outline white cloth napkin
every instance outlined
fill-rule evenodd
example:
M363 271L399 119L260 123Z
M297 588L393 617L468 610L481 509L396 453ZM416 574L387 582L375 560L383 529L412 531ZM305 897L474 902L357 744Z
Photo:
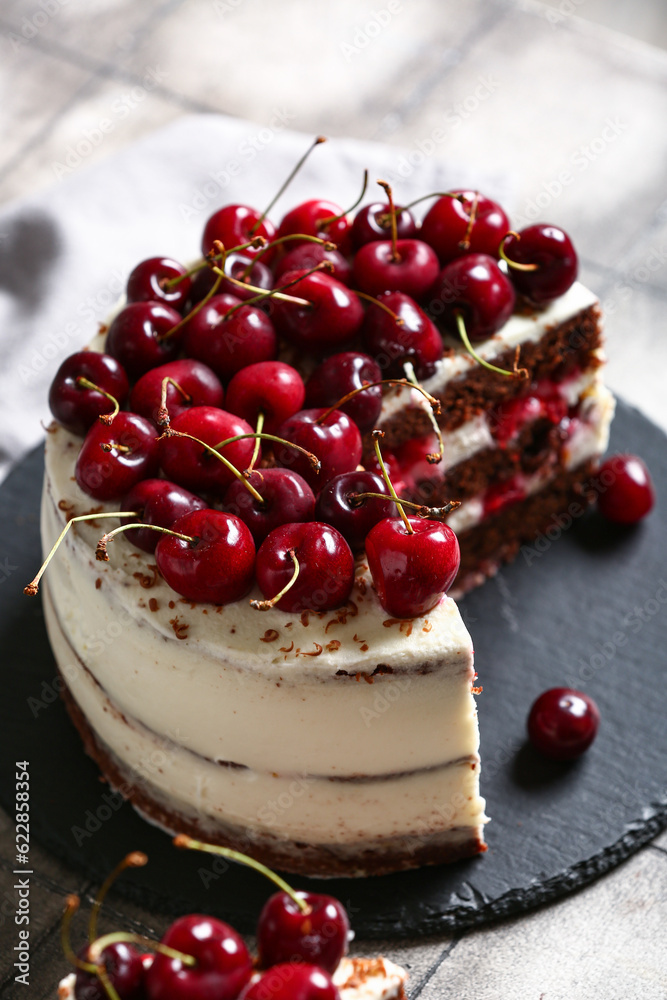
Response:
M277 115L268 128L226 116L200 115L184 117L92 167L79 166L48 190L10 204L0 212L0 481L14 462L40 441L49 418L47 390L61 360L88 343L122 292L129 272L141 259L163 253L185 262L198 256L201 231L208 216L225 203L238 202L264 208L314 137L288 130ZM471 186L502 202L510 195L508 179L489 171L462 170L424 148L424 153L350 139L332 139L317 148L270 216L277 222L288 208L309 197L326 197L346 208L359 193L364 166L370 170L370 180L365 203L383 195L374 182L380 177L393 183L397 199L404 203L423 194L453 187Z

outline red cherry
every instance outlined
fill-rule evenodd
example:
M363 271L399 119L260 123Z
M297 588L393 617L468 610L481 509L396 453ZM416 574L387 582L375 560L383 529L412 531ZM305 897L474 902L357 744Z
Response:
M223 499L224 509L240 518L251 531L255 544L259 546L267 535L275 528L289 522L304 522L314 519L315 498L312 490L303 478L295 472L281 468L267 468L260 471L253 471L246 479L262 497L261 505L243 483L235 479L228 488Z
M439 264L435 252L424 241L413 239L404 239L396 241L396 257L390 240L370 242L361 247L355 256L353 264L353 284L361 290L376 297L386 291L400 291L416 299L422 298L430 289L438 276Z
M375 202L361 208L357 213L352 224L351 236L354 247L358 249L369 242L383 241L391 238L391 228L390 207L387 203ZM415 220L410 211L397 206L396 215L397 235L398 239L413 239L417 234L417 226Z
M144 1000L144 968L142 957L136 949L123 941L108 945L102 950L97 963L103 964L109 979L122 1000ZM108 995L99 976L77 969L74 988L74 1000L108 1000ZM88 947L83 947L78 956L84 961L89 961Z
M309 242L305 242L292 248L279 260L274 269L275 277L277 284L287 272L297 270L310 270L323 261L329 261L333 266L332 276L345 285L349 285L352 271L351 266L343 255L337 250L328 250L321 244L316 244Z
M186 438L168 436L162 438L159 443L160 464L166 476L175 482L197 493L210 491L221 494L235 478L231 471L199 444ZM253 428L240 418L223 410L207 406L193 407L171 422L171 430L192 435L212 447L229 438L244 434L253 434ZM219 452L241 472L250 465L255 442L250 438L226 446Z
M504 241L503 252L510 262L509 275L516 289L529 301L538 305L543 305L564 294L576 280L578 269L578 259L573 245L568 235L562 230L552 225L538 224L526 228L518 234L519 238L513 235ZM512 262L527 265L537 264L536 270L526 271L510 267Z
M425 614L438 604L455 579L460 563L459 545L454 533L447 525L433 520L412 517L407 518L414 532L410 534L401 518L388 518L378 523L369 533L366 540L366 553L370 570L380 602L387 613L395 618L409 618Z
M124 405L128 392L128 380L122 365L110 355L85 350L73 354L62 362L52 382L49 394L49 406L55 419L73 434L84 435L100 415L113 412L113 403L99 391L83 387L77 382L77 378L84 378L107 392L118 401L119 406Z
M481 341L489 338L508 321L514 308L516 295L509 278L502 272L494 259L484 254L468 254L453 261L444 267L431 291L428 306L429 312L453 334L457 333L456 315L459 311L463 315L468 336L471 341Z
M604 461L597 475L598 507L600 513L610 521L620 524L634 524L647 515L654 506L655 493L652 481L645 463L637 456L626 454L620 454Z
M81 489L89 495L101 500L112 500L120 497L141 480L155 474L158 466L158 447L155 427L145 418L133 413L120 412L109 426L98 423L92 425L85 438L75 466L76 481ZM108 451L102 446L111 446Z
M526 496L525 479L523 475L519 473L494 483L488 487L483 496L483 514L485 518L490 517L523 500Z
M371 528L381 520L394 516L397 506L390 500L385 501L372 497L355 501L355 494L368 493L379 493L388 497L388 490L382 477L370 471L353 471L334 477L322 489L317 499L315 515L317 520L331 524L344 536L353 551L363 549L366 537Z
M274 285L273 274L263 258L270 255L270 250L260 259L255 261L244 252L230 253L225 258L224 270L225 274L254 287L250 289L244 289L237 284L224 278L221 283L218 290L220 294L229 293L241 300L249 299L258 294L256 288L269 291ZM210 275L207 291L211 288L218 276L213 270L209 269L204 274ZM251 267L247 275L245 270Z
M346 256L350 250L350 222L344 215L332 222L325 221L331 218L342 214L342 209L334 203L323 199L311 199L297 206L285 215L280 224L278 231L278 237L289 235L303 234L318 237L337 244L341 252Z
M227 250L243 245L257 236L262 236L270 243L275 237L275 228L268 218L259 223L261 215L256 209L243 205L226 205L214 213L208 220L204 228L201 246L204 257L213 247L214 241L219 240ZM255 256L259 250L249 247L242 251L249 257ZM273 251L269 250L262 255L263 263L268 264Z
M287 290L287 294L306 300L311 304L306 306L273 298L271 314L280 333L294 346L313 353L322 353L347 344L359 332L364 314L362 305L355 293L331 276L320 272L305 275ZM278 287L282 287L299 275L298 271L284 274Z
M127 302L150 301L159 301L179 311L184 304L190 292L191 278L186 276L186 269L179 263L167 257L153 257L139 263L130 274L127 284ZM170 287L168 283L179 277L183 279Z
M309 911L306 915L286 892L278 892L271 896L264 905L259 918L257 929L257 945L260 965L266 967L289 961L300 961L318 966L333 974L340 961L347 953L350 930L349 920L344 907L337 899L328 895L299 891L296 895L307 903Z
M398 446L395 453L400 469L399 478L403 480L408 493L426 504L430 501L436 489L445 479L444 462L434 463L429 462L427 456L438 452L440 443L435 433L431 433L422 437L411 439Z
M367 310L362 328L362 337L367 350L375 359L387 376L400 378L405 376L404 363L409 360L413 365L418 379L426 378L434 372L436 363L442 356L443 350L442 337L432 321L409 296L401 292L385 292L378 296L378 301L384 304L401 320L400 325L387 311L372 303Z
M155 550L155 559L160 572L170 587L189 601L222 605L240 600L252 586L255 561L255 548L250 531L238 517L217 510L205 509L192 511L178 519L172 526L172 530L192 537L195 541L186 541L168 534L160 537ZM188 953L188 947L174 946Z
M445 195L435 201L423 219L419 236L436 251L442 265L466 253L482 253L497 257L500 243L510 228L508 217L499 205L484 196L468 189L452 192L461 195L463 202ZM474 210L474 222L470 224ZM467 242L469 246L461 246Z
M255 571L257 583L267 601L273 598L293 579L294 565L290 552L294 551L299 564L298 578L289 590L274 606L284 611L295 613L307 609L317 611L331 610L343 606L349 597L354 581L354 560L349 546L341 534L328 524L317 522L285 524L273 530L265 539L258 550Z
M279 436L304 448L315 455L321 462L320 473L315 472L304 455L284 446L276 445L275 452L276 461L281 465L296 470L317 493L331 478L344 472L353 471L360 462L362 451L361 435L355 423L343 412L335 409L325 417L327 410L323 408L301 410L286 420L279 429Z
M235 374L229 384L227 392L227 407L229 411L240 416L252 426L256 426L258 416L261 411L264 415L264 430L268 433L275 433L284 420L301 409L305 396L305 388L301 377L297 371L288 364L278 361L266 361L250 365Z
M134 386L130 398L131 409L158 424L163 380L167 377L174 379L190 398L186 399L171 382L167 384L166 405L170 419L174 419L194 406L204 405L221 408L224 398L224 393L221 383L215 374L207 365L192 359L181 359L164 364L145 373Z
M246 987L238 1000L340 1000L340 993L327 972L317 966L294 962L290 962L274 966L262 974L260 978Z
M212 297L187 323L185 338L185 348L188 356L204 362L225 382L236 373L250 364L274 359L277 352L277 340L273 323L263 311L253 306L243 305L226 318L227 314L242 301L234 295L225 294Z
M150 369L170 360L179 352L183 334L182 328L172 335L166 336L181 320L180 314L168 305L153 301L142 301L128 304L111 322L106 339L106 351L122 363L130 378L136 379Z
M180 960L157 954L146 974L146 1000L235 1000L252 975L252 961L243 940L231 926L211 917L190 914L175 921L161 939L163 943L196 959L196 966L187 966Z
M533 746L546 756L561 761L574 759L584 753L594 740L598 729L600 718L598 707L592 699L584 693L568 688L555 688L543 692L532 705L527 722L528 735Z
M123 519L122 524L128 524L138 521L167 528L171 528L175 521L193 510L206 509L207 505L203 499L168 480L151 478L142 480L131 489L122 500L120 506L122 510L135 510L138 516ZM154 552L160 535L151 529L133 529L124 533L132 544L149 553Z
M333 406L348 393L360 387L365 383L373 383L382 379L382 373L378 364L368 355L351 351L332 355L320 364L311 375L307 382L305 402L308 408ZM348 415L357 425L362 434L373 428L379 416L382 405L382 387L378 385L365 390L340 406L340 410Z

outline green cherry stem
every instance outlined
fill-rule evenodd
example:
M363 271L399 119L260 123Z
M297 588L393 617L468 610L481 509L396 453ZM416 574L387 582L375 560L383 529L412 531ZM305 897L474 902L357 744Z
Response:
M414 530L409 521L401 504L400 499L396 493L383 459L379 443L384 434L382 430L377 429L372 432L372 437L377 459L382 475L389 490L391 497L398 506L399 513L405 525L408 534L413 534Z
M361 202L365 194L368 184L368 180L369 174L367 168L364 171L361 191L354 203L345 210L337 215L330 216L319 221L318 226L329 226L343 218L353 211Z
M390 260L394 262L399 262L401 258L397 250L397 228L396 209L394 203L392 190L390 185L386 182L382 180L377 180L378 185L382 187L386 194L389 206L389 211L391 226L391 240L392 250Z
M280 291L263 289L227 275L219 268L216 266L212 268L215 273L227 279L230 283L243 289L249 291L256 293L251 299L244 301L233 307L226 313L224 319L227 319L235 311L244 305L250 305L269 297L273 297L280 300L303 306L312 306L310 301L293 296L289 296L282 294L282 288ZM282 287L286 288L294 284L305 275L301 275L300 277Z
M106 947L118 943L134 943L178 961L189 967L197 966L197 961L195 957L152 939L135 933L119 931L107 934L95 940L88 950L89 955L93 961L98 962L102 952Z
M78 376L75 381L77 386L98 392L113 404L113 409L111 413L98 415L98 420L105 425L110 425L118 413L120 408L118 400L111 394L99 386L89 380L83 376Z
M175 287L186 278L192 277L200 271L210 266L211 260L208 256L202 258L184 273L166 281L163 286L165 289L170 290ZM216 255L220 257L226 256L227 252L239 252L250 247L258 249L265 246L267 240L263 237L259 236L246 243L234 247L222 254Z
M176 848L197 850L221 856L234 861L258 871L275 884L279 888L290 896L302 913L306 914L310 913L310 907L287 882L264 865L245 855L229 848L208 844L194 839L182 833L173 839L173 843Z
M184 402L188 403L192 402L192 398L181 386L178 382L169 376L167 376L162 380L160 405L157 412L157 424L160 429L164 429L170 426L170 419L166 402L167 387L169 384L173 385L183 398Z
M306 242L322 245L326 250L332 251L337 249L337 245L330 241L314 236L306 234L287 234L273 240L265 245L252 259L244 269L240 279L245 285L255 263L260 260L263 255L271 249L275 247L291 241L298 240L303 243Z
M516 362L512 371L500 368L488 362L474 350L468 336L465 326L465 322L463 316L459 310L455 314L459 334L464 345L469 354L480 364L487 369L495 373L508 377L514 377L523 379L528 377L528 371L525 369L519 369Z
M217 450L242 440L253 439L264 440L264 439L273 441L292 448L302 453L308 460L315 473L321 471L321 462L315 455L297 444L269 433L261 432L252 432L235 436L224 440L213 446Z
M427 410L430 421L439 443L439 449L437 453L428 454L426 457L428 462L432 464L436 464L443 460L444 452L444 444L441 429L436 418L436 412L432 405L428 412ZM416 375L412 362L406 361L403 366L407 379L412 386L420 391L424 391L418 381Z
M437 518L442 517L461 506L461 501L451 501L441 507L430 507L400 498L396 501L386 495L373 492L353 493L347 494L347 498L353 507L359 506L362 501L367 498L376 498L384 501L391 499L399 506L408 507L414 510L417 516L424 518Z
M147 864L148 858L143 852L133 851L124 857L107 877L102 884L95 898L90 915L88 932L89 942L93 943L97 937L97 921L102 904L111 886L124 870L131 868L142 867Z
M218 452L214 447L209 445L202 440L185 432L173 430L170 426L163 431L161 436L158 440L168 437L181 437L192 441L199 445L227 467L230 472L245 485L248 490L261 505L264 505L264 500L254 487L247 481L241 472L227 459ZM254 437L254 434L242 435L242 437ZM232 441L237 439L228 439Z
M259 611L269 610L274 607L296 582L300 569L298 560L294 549L289 549L288 553L292 560L294 568L293 574L288 582L275 596L270 599L264 600L250 600L250 606Z
M316 421L317 424L322 424L324 420L334 412L361 392L374 387L385 385L391 385L414 388L421 392L436 414L440 412L440 405L439 401L425 390L417 383L413 383L405 379L384 379L373 382L366 383L353 389L341 398L332 406L327 409Z
M315 147L327 141L325 137L320 135L316 137L314 141L299 160L270 202L269 202L250 232L254 233L264 220L277 201L287 188L299 171Z
M256 432L257 436L253 453L250 463L247 469L244 471L246 478L251 474L259 457L261 444L261 436L265 420L265 416L263 412L259 411L256 424Z
M80 900L78 896L71 894L66 897L64 911L61 924L61 941L62 949L66 959L76 968L93 975L97 975L97 966L89 962L85 962L77 956L72 947L70 937L70 927L73 915L79 908L80 904Z
M460 202L464 201L462 195L452 192L447 191L443 192L435 192L422 196L403 206L397 209L397 213L399 214L403 211L408 210L420 203L431 198L449 197Z
M514 261L506 255L505 242L509 237L513 237L519 242L521 238L520 232L512 231L508 231L499 244L498 253L499 257L506 262L509 267L517 271L530 272L537 270L539 265L536 263L521 263Z
M187 542L194 547L199 540L198 536L191 536L176 532L170 529L164 527L143 522L136 522L122 525L103 535L97 543L95 554L98 561L109 561L107 550L107 546L109 542L114 540L117 535L129 530L136 529L147 529L175 537Z
M204 308L219 289L223 279L219 270L215 268L217 276L216 280L211 288L207 293L180 321L158 338L162 342L176 333Z

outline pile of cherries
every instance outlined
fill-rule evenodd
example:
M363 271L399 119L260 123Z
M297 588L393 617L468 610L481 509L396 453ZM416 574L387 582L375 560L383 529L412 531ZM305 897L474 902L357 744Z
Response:
M70 943L70 921L80 902L76 896L68 897L62 935L64 952L76 969L74 1000L265 1000L339 1000L340 994L331 977L346 953L351 935L348 916L342 904L332 896L292 890L280 877L245 855L180 836L175 839L177 846L218 854L257 869L282 888L268 899L262 910L257 925L257 958L253 960L243 939L231 925L213 917L193 913L176 919L158 943L129 931L97 936L97 918L103 900L116 877L127 868L145 865L147 856L136 851L125 857L104 883L94 903L89 926L89 943L75 954Z

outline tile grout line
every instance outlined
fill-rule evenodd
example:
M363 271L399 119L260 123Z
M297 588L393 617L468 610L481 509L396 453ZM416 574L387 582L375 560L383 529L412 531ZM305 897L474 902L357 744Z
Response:
M438 970L462 939L465 935L461 934L452 941L443 951L438 957L430 969L426 972L417 985L414 992L410 991L410 1000L417 1000L421 995L423 991Z

